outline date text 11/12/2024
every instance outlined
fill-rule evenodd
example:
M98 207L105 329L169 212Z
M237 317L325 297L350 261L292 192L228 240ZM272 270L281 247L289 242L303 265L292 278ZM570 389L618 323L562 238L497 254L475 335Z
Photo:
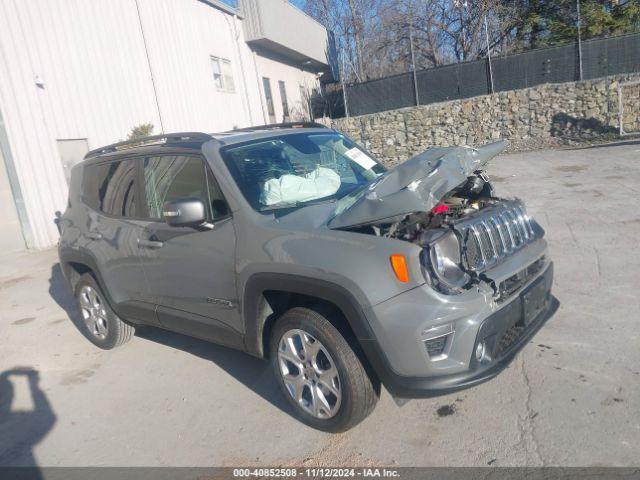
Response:
M317 467L313 468L298 469L294 468L241 468L233 469L233 478L249 477L268 478L343 478L347 477L384 478L396 478L400 476L398 470L383 468L327 468Z

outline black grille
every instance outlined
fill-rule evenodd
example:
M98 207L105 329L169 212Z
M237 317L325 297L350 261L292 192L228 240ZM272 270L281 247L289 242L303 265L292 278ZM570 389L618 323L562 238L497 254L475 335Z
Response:
M429 357L436 357L443 354L446 344L447 336L443 336L434 339L425 341L425 346L428 353Z
M514 325L504 332L498 343L497 348L496 346L495 356L499 358L501 356L519 339L526 329L524 325L515 324L517 325Z

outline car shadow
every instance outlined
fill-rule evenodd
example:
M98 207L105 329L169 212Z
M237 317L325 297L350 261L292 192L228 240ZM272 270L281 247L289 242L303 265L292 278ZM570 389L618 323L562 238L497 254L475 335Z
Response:
M31 367L15 367L0 373L0 466L3 473L9 475L5 478L23 478L36 479L43 478L34 455L34 448L48 433L56 422L56 417L46 395L39 385L39 372ZM26 382L28 392L23 392L18 387L23 383L21 379Z
M162 344L182 351L214 363L241 383L277 408L290 415L290 411L286 400L280 390L269 361L259 359L240 351L184 335L152 327L144 327L136 328L136 337ZM83 321L74 297L70 291L59 264L52 266L49 282L49 294L60 307L64 309L71 321L82 334L86 337Z
M76 301L63 275L60 264L57 263L52 266L49 281L49 287L48 292L51 297L66 313L68 317L80 333L87 338L88 333L85 331L84 324L80 311L77 306Z
M241 351L154 327L144 327L136 331L136 336L140 338L158 343L190 354L214 363L238 381L280 410L291 415L286 400L281 392L269 361L259 359Z

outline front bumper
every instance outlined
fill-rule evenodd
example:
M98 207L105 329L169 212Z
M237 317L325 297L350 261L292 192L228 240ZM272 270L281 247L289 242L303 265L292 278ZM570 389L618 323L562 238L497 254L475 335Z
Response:
M484 318L471 320L467 323L474 325L473 330L475 337L470 350L471 342L466 342L466 349L468 353L468 362L460 367L457 373L426 376L407 376L397 373L391 365L378 342L374 340L361 342L364 351L383 384L393 396L401 398L425 398L447 394L477 385L498 375L527 343L530 339L557 310L559 303L551 294L551 288L553 277L553 264L549 263L541 273L504 305ZM482 361L478 361L473 354L481 341L485 344L485 356ZM537 303L532 313L530 304L532 292L537 296Z

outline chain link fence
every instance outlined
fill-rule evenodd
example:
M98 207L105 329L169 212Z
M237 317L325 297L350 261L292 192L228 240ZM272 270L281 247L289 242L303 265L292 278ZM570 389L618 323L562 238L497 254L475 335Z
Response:
M327 86L321 94L312 99L314 117L328 116L332 118L362 115L412 106L472 97L492 93L488 59L472 61L416 71L416 86L411 72L346 86L346 92L338 85ZM546 83L560 83L580 80L580 61L578 43L567 45L550 47L517 54L490 58L493 77L493 88L495 92L520 89ZM615 37L586 40L582 42L582 79L587 80L622 73L640 72L640 33Z

